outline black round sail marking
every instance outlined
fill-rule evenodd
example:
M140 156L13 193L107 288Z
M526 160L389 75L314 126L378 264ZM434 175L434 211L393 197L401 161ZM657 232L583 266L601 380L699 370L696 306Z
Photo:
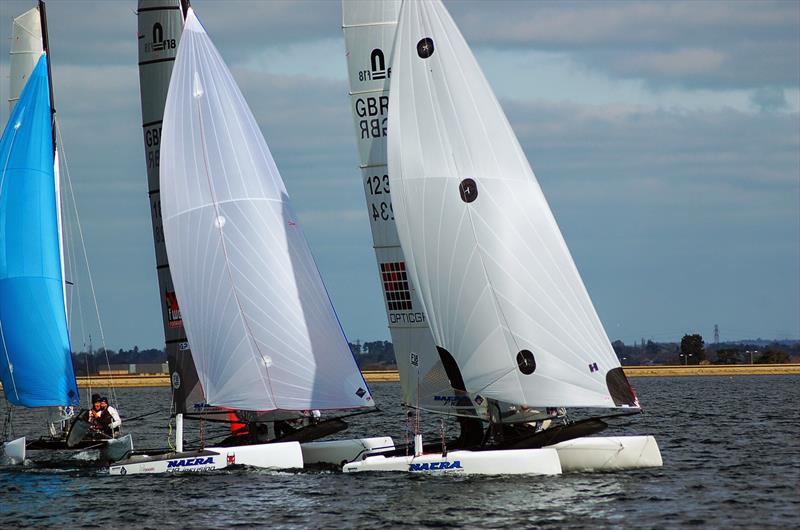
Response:
M523 374L528 375L532 374L536 368L536 363L533 355L530 350L521 350L516 357L517 364L519 369Z
M426 59L433 55L434 51L434 44L432 38L427 37L420 40L417 44L417 52L420 58Z
M470 178L468 178L461 181L459 185L459 192L462 200L467 203L471 203L477 198L478 194L477 185L475 181Z

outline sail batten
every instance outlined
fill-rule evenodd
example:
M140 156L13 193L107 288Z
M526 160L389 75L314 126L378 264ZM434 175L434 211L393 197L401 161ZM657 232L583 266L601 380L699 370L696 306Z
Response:
M399 240L408 260L409 275L418 287L436 345L451 354L470 394L531 407L598 407L639 406L632 392L612 391L606 376L620 366L541 190L510 125L469 48L440 0L428 2L405 2L401 10L395 44L389 108L389 180L396 197L395 210Z
M272 156L253 116L233 78L193 11L189 9L173 70L164 112L161 159L161 193L166 247L197 372L210 405L257 411L364 408L374 406L369 391L354 361Z

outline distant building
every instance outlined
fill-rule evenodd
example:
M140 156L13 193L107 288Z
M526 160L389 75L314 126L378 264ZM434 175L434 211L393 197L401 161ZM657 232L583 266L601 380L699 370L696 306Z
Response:
M98 375L121 375L144 374L169 374L168 363L137 363L135 364L113 364L108 367L98 371Z

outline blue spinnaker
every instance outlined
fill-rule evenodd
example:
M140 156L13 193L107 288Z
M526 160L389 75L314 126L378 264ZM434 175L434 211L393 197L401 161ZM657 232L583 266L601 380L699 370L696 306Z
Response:
M58 226L50 97L46 56L42 55L31 75L7 124L0 142L0 372L6 399L17 406L40 407L78 404L79 398L72 362L64 299Z

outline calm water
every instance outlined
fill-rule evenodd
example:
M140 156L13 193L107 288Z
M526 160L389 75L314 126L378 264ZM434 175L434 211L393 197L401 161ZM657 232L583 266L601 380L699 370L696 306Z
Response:
M662 469L600 474L572 474L555 477L443 477L384 474L343 475L337 472L271 472L243 469L209 475L111 477L80 460L41 463L20 468L0 467L0 527L42 526L149 527L217 527L240 526L356 528L392 527L551 528L603 527L664 528L688 526L784 528L797 527L800 521L800 378L790 376L642 378L633 381L648 411L625 426L606 431L623 434L655 434L666 463ZM391 435L401 442L404 438L404 424L398 403L398 384L372 384L372 391L384 412L352 419L348 436ZM129 417L163 408L170 398L168 389L134 389L117 391L122 415ZM167 429L165 415L158 414L128 425L138 447L159 447L165 444ZM16 434L38 434L39 417L18 411ZM429 437L435 437L438 420L429 419Z

